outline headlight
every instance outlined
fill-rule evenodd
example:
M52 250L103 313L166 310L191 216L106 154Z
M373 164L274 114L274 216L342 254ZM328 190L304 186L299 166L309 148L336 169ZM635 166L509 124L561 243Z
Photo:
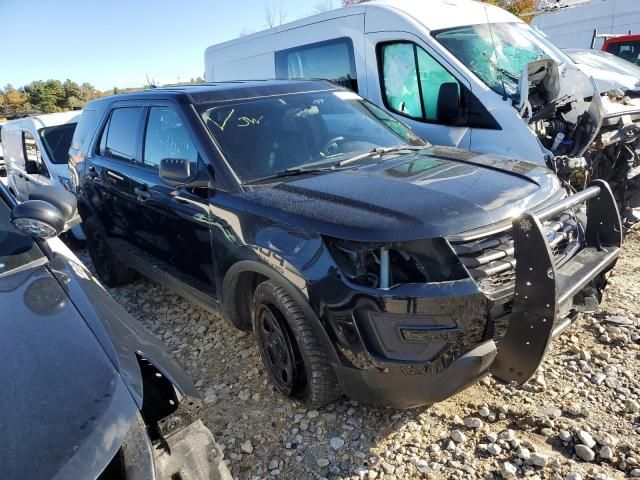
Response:
M444 239L436 239L391 243L387 244L355 242L326 237L324 240L336 264L343 275L356 284L372 288L386 288L401 284L442 282L469 278L451 247Z

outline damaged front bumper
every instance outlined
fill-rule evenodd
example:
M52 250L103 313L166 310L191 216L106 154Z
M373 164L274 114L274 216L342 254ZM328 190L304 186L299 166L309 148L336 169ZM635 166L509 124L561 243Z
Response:
M509 300L500 300L509 308L508 325L504 335L496 335L492 318L493 300L480 291L472 279L423 285L403 286L389 289L384 297L356 302L342 312L334 310L329 316L341 353L349 360L336 368L346 394L355 399L400 408L407 408L441 401L462 390L489 373L506 381L525 382L536 372L552 339L578 317L580 312L592 310L597 306L593 285L616 263L622 240L620 219L611 190L605 182L596 181L587 189L536 212L525 212L514 219L512 225L515 266L515 283ZM569 259L557 264L547 238L545 221L586 202L587 222L581 249Z

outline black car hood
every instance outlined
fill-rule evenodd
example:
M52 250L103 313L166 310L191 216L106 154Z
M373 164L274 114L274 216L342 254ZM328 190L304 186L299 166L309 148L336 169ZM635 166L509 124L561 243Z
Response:
M449 147L429 147L415 153L401 155L368 165L319 174L256 189L245 194L245 209L271 219L339 238L363 241L399 241L449 236L503 221L526 209L539 205L559 191L561 185L549 169L531 163L507 159L494 155L484 155Z
M135 401L113 364L59 283L46 266L0 278L0 307L4 313L0 318L0 336L2 343L0 350L0 378L3 393L0 397L0 448L3 474L8 478L95 478L117 452L137 410Z

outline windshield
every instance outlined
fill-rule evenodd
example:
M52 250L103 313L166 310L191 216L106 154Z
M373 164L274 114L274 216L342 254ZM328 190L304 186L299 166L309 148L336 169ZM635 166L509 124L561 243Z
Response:
M39 260L44 259L43 254L32 238L22 234L16 230L10 222L10 210L7 204L0 197L0 278L15 270Z
M408 145L423 146L427 144L405 125L352 92L339 90L297 93L239 100L201 107L200 114L205 124L217 142L241 181L245 183L273 176L288 170L312 166L316 168L335 166L347 159L380 148Z
M66 124L44 128L39 131L50 161L54 164L67 164L68 160L68 153L76 126L75 122Z
M559 63L565 62L560 53L552 49L527 25L519 23L494 23L474 25L443 30L435 34L435 38L460 61L493 90L499 94L512 99L516 99L520 77L526 65L531 62L545 58L549 58Z

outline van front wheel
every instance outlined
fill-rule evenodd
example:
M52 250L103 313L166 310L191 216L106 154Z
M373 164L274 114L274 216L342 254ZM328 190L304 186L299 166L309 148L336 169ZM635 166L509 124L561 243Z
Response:
M277 281L269 280L258 285L254 294L253 326L263 363L275 388L284 395L300 400L309 408L318 408L339 398L342 393L334 371L325 352L300 307Z

